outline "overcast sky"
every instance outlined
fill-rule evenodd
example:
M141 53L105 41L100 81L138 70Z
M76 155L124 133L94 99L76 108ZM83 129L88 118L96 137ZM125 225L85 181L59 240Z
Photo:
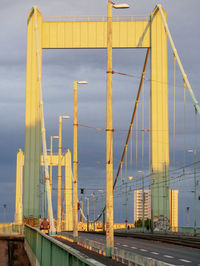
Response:
M81 0L77 1L63 0L42 0L38 1L26 0L0 0L1 4L0 15L0 28L1 32L0 51L0 119L1 123L0 140L0 223L3 219L3 204L7 204L9 220L13 220L15 199L15 187L16 155L19 148L24 149L25 92L26 74L26 44L27 16L33 5L37 5L43 16L68 16L91 15L106 15L106 0ZM58 115L71 115L71 120L63 122L63 147L72 149L73 101L73 80L87 80L89 85L78 88L78 119L79 123L101 128L105 128L106 120L106 50L95 50L43 50L43 82L45 119L47 132L47 143L49 149L50 141L50 135L58 135ZM200 19L199 15L200 5L199 0L162 0L160 2L166 11L170 30L184 67L197 98L200 102L199 84L200 64ZM79 176L80 184L86 188L87 195L91 194L93 188L97 189L104 188L105 184L105 131L98 131L79 127L78 132L79 154ZM114 137L114 176L115 176L125 139L130 120L139 82L138 78L133 79L115 75L113 79L113 111L114 127L123 131L117 131ZM113 50L113 70L140 76L145 56L145 50L131 49ZM177 69L176 120L176 160L179 165L183 166L183 144L184 140L183 127L183 85L181 77ZM126 0L131 7L129 10L113 11L113 15L126 14L144 14L150 15L158 2L153 0ZM187 148L195 148L195 140L194 113L191 99L187 93L187 129L186 144ZM173 129L173 77L173 59L171 49L169 46L169 81L170 135ZM148 117L149 83L145 81L145 127L148 128ZM148 134L145 134L145 173L148 173ZM127 172L131 175L136 175L136 169L129 167ZM139 156L141 156L141 133L139 133ZM172 161L172 140L170 136L170 160ZM187 154L186 163L192 162L191 154ZM55 141L54 146L54 153L58 149ZM197 150L200 143L197 135ZM150 77L150 71L147 71L147 77ZM187 197L192 197L190 192ZM139 109L141 115L141 103ZM138 126L141 130L141 122ZM55 180L55 191L57 185ZM199 124L199 117L196 122ZM124 2L118 0L117 3Z

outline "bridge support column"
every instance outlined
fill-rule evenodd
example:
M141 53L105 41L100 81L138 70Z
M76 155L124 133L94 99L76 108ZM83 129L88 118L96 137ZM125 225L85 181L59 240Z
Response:
M151 182L152 202L152 215L153 227L159 229L168 229L170 224L169 220L170 218L169 205L169 154L168 109L168 93L167 48L167 35L165 31L161 15L158 8L156 8L151 15L151 118L152 158L152 178Z
M27 55L26 78L26 100L25 123L25 143L24 166L24 200L23 209L24 221L34 226L38 226L38 221L40 214L40 165L41 143L41 120L39 106L39 93L38 82L37 63L36 52L39 52L40 60L40 65L42 62L41 31L42 31L42 16L38 9L33 8L28 16L27 37ZM36 29L38 32L39 40L39 51L36 51L36 44L35 33ZM35 20L37 17L37 29L35 27ZM37 16L36 16L35 12L37 12Z
M22 199L23 195L23 174L24 156L23 152L20 148L17 154L16 171L16 193L15 210L15 223L17 223L22 224L23 222L23 217L22 219L23 213L22 211L23 207Z

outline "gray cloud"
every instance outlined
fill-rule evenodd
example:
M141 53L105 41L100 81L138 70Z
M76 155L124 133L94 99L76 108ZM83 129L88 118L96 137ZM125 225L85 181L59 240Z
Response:
M44 16L65 15L69 16L92 15L106 15L106 0L65 1L61 0L55 1L39 0L41 1L23 0L17 1L11 0L7 1L3 0L1 4L0 18L1 30L0 55L0 89L1 93L0 104L0 118L1 124L0 141L1 191L8 185L12 195L10 202L5 192L1 197L1 203L7 200L10 210L14 210L15 180L15 160L18 147L24 149L25 90L26 82L26 38L27 16L33 5L37 5ZM43 86L45 107L45 121L47 128L47 139L49 147L50 135L58 135L58 115L65 114L72 116L71 121L63 123L63 146L72 148L72 141L73 133L72 129L73 107L73 81L77 79L88 80L89 84L78 89L78 118L80 123L106 129L106 50L47 50L43 51ZM200 4L198 0L167 0L160 1L167 13L168 22L173 38L194 91L199 100L199 48L200 44L199 31L199 12ZM137 75L137 78L131 78L115 75L113 77L113 108L114 128L127 130L131 116L144 60L145 50L128 49L120 50L113 50L113 69L120 72ZM91 187L95 184L100 187L105 185L105 131L99 132L78 127L80 167L79 172L81 176L87 177L79 182ZM183 86L181 77L177 69L176 112L176 128L179 139L176 139L176 155L179 159L183 146ZM126 0L132 7L127 11L113 11L113 14L150 14L158 1L150 0L142 0L138 1ZM187 124L187 147L194 147L194 132L194 119L192 102L187 92L186 118ZM169 48L169 93L170 145L172 145L173 117L173 57ZM124 131L115 132L114 144L115 158L115 170L116 170L126 136ZM148 128L149 81L145 81L145 127ZM145 133L145 158L148 162L148 133ZM139 129L141 129L141 101L139 107ZM141 159L141 132L139 132L139 144L140 150L138 155ZM135 153L135 136L133 142L133 149ZM191 161L191 157L187 157L187 162ZM146 77L150 77L149 70ZM137 174L134 168L133 173ZM10 212L9 217L13 217Z

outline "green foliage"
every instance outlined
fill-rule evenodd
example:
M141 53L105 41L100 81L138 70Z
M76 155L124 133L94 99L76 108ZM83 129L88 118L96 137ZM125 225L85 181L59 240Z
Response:
M142 219L137 219L139 220L135 221L135 227L138 228L142 227ZM145 227L148 227L146 226L150 227L151 221L148 217L144 222Z

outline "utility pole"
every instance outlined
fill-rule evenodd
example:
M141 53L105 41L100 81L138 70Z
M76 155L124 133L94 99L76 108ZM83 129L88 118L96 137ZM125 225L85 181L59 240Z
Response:
M77 84L86 84L89 82L85 81L74 81L74 126L73 145L73 239L76 244L78 237L78 155L77 136L77 129L78 125L77 118Z
M62 173L62 164L61 166L62 160L62 119L68 119L71 117L67 116L59 116L59 138L58 155L58 195L57 212L57 232L61 232L62 228L61 208L61 191Z
M192 151L194 155L194 235L196 235L196 188L197 184L196 175L196 149L192 150L193 149L187 151L191 153Z
M107 114L106 137L106 255L110 257L112 256L112 249L114 246L113 215L113 136L112 113L112 5L112 1L108 0L107 11Z
M114 234L113 225L114 221L113 216L113 132L112 109L112 70L112 14L112 7L117 8L129 8L129 5L126 4L116 5L110 0L108 0L107 9L107 101L106 108L107 106L106 115L106 256L112 257L112 250L114 246Z
M87 230L89 233L89 197L84 198L87 200Z
M6 223L6 211L7 205L5 204L3 205L4 209L4 223Z
M142 212L142 225L144 231L144 204L145 200L144 189L144 172L143 171L139 171L137 172L142 174L142 207L143 205Z
M196 187L197 183L196 178L196 148L194 151L194 235L196 235Z
M93 199L93 214L94 228L94 232L95 230L95 195L93 192L91 195Z
M189 228L189 211L190 207L186 207L187 219L187 225Z

